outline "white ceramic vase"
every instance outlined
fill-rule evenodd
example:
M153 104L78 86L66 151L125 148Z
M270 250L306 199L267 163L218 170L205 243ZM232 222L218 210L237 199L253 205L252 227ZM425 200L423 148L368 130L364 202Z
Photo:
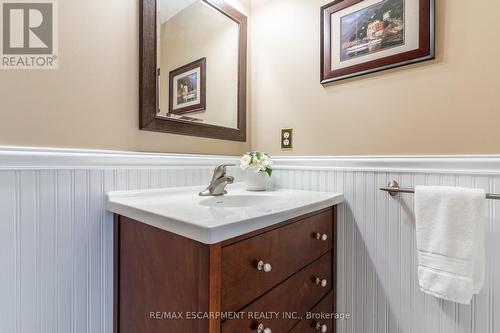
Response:
M249 191L265 191L269 182L270 178L268 174L265 172L261 172L255 173L253 169L248 169L246 172L246 189Z

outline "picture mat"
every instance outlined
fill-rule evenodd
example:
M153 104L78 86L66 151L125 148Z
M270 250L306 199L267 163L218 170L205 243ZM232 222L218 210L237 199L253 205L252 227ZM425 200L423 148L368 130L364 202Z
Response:
M395 47L347 60L341 62L341 21L342 17L349 15L363 9L385 1L383 0L366 0L357 4L336 12L331 15L332 42L331 47L331 70L336 70L357 65L378 59L418 49L419 47L419 36L420 20L419 1L411 0L405 0L405 44L400 46Z
M174 87L169 88L173 90L173 109L175 110L181 108L188 107L194 105L199 104L201 99L201 68L196 68L194 69L189 71L178 75L173 78L173 83ZM197 72L197 96L196 100L190 102L179 104L178 103L178 96L177 83L179 79L186 77L193 74Z

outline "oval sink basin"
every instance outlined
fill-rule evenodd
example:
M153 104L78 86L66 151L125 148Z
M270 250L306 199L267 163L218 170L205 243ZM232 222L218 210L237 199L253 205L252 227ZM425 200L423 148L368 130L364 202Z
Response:
M205 199L200 202L200 205L212 208L216 207L225 208L231 208L259 206L265 205L272 206L279 204L285 203L288 199L282 197L270 195L266 195L238 195L215 197Z

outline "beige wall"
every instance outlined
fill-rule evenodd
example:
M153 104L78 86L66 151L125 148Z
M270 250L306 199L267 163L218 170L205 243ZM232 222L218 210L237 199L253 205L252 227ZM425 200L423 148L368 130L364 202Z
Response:
M282 154L279 148L279 131L281 127L295 127L295 150L287 153L296 155L407 154L465 154L500 153L499 125L500 111L498 96L500 89L500 49L498 37L500 2L437 0L437 60L341 82L324 89L319 83L319 7L329 0L252 0L250 58L251 68L251 148ZM55 71L0 71L0 145L88 148L145 151L223 154L239 154L249 149L249 144L138 131L138 0L84 1L60 0L60 69ZM247 13L249 1L232 0L239 9Z
M0 71L0 145L57 147L167 152L222 154L239 154L248 150L249 144L140 131L138 127L138 68L139 0L133 0L65 0L59 1L60 35L60 69L52 71ZM248 10L248 0L239 5L242 10Z
M437 60L344 81L325 88L319 84L320 7L330 0L252 0L252 147L280 155L279 132L282 127L294 127L295 149L287 154L299 155L408 154L467 154L500 153L500 65L500 44L498 40L500 1L471 1L437 0Z
M202 119L203 123L232 128L238 128L238 73L239 31L238 24L201 1L196 1L162 24L161 31L161 55L159 63L161 67L161 114L165 116L169 113L169 73L175 69L202 58L206 58L206 109L202 111L187 113L186 116Z

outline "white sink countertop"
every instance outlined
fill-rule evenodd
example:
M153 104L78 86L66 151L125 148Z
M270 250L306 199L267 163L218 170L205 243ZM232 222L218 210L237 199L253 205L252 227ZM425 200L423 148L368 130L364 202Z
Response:
M150 190L110 192L106 197L107 210L158 228L207 244L213 244L282 222L289 219L342 203L344 199L343 195L338 193L305 191L284 189L262 192L250 192L245 190L242 183L227 186L228 195L218 197L201 197L197 194L206 188L204 186L171 188Z

